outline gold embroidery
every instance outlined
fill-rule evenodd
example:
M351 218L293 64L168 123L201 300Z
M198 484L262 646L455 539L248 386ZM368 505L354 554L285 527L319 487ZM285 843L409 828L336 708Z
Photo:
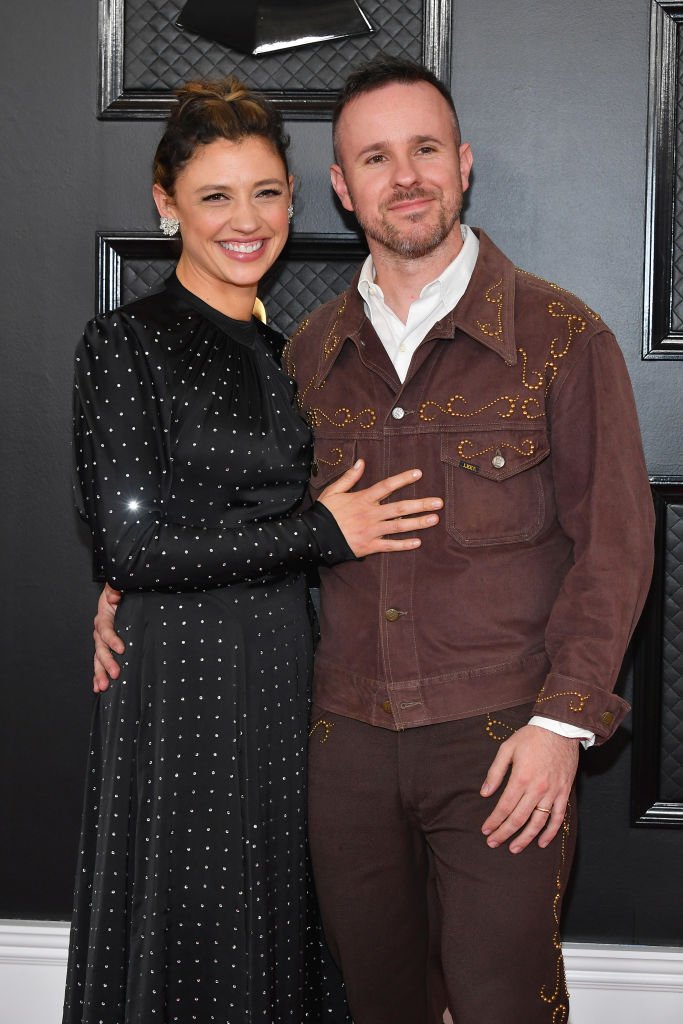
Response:
M331 417L320 408L312 407L307 409L312 427L320 427L323 420L336 427L341 428L347 427L357 422L362 429L369 429L375 425L377 418L376 411L368 407L363 409L354 415L350 409L346 407L337 408ZM366 421L362 422L362 417L366 417Z
M338 324L346 308L348 293L344 293L342 297L342 301L338 309L332 326L324 344L324 350L325 356L329 356L333 352L340 342L340 337L337 331Z
M601 317L574 294L543 278L520 268L515 268L517 273L541 282L550 288L567 296L575 300L586 312L593 320L599 322Z
M521 405L521 410L522 414L526 419L533 420L539 419L545 417L545 410L540 401L534 397L529 397L524 399ZM538 411L532 412L530 409L535 409Z
M496 411L497 417L506 419L512 417L520 396L503 395L476 409L469 411L457 411L452 407L456 402L468 404L468 400L463 395L455 394L448 399L445 407L434 401L428 399L420 405L418 412L421 419L427 422L432 422L436 417L436 413L427 416L426 410L429 406L434 407L445 414L458 418L472 418L502 402L508 402L507 412Z
M519 347L517 350L521 357L522 369L522 384L529 390L539 390L544 387L545 379L545 375L542 371L536 370L530 372L536 379L534 384L528 379L527 374L528 355L525 349ZM544 366L544 370L551 370L550 378L545 387L545 394L549 392L550 388L558 373L558 368L556 364L546 360Z
M526 437L522 442L522 448L507 442L501 442L499 446L492 445L482 450L474 452L466 451L466 446L474 447L474 442L469 439L462 439L459 443L457 450L459 456L464 459L470 459L482 456L492 451L497 447L512 449L520 455L524 457L532 457L536 452L536 447L532 439Z
M318 728L323 728L323 734L320 738L320 743L323 744L327 741L334 725L334 723L321 718L317 720L312 724L308 734L311 739Z
M575 697L579 702L579 706L574 706L571 701L568 708L574 713L580 713L584 710L586 702L590 699L590 695L583 695L576 691L566 691L560 692L547 696L544 695L544 688L542 688L537 698L536 703L545 703L563 697Z
M315 460L315 464L323 464L332 467L340 465L343 459L343 451L339 448L332 448L329 453L338 455L337 459L334 461L327 460L316 454Z
M566 1024L569 1015L568 996L559 928L560 922L560 906L562 891L562 875L566 860L566 848L570 832L571 808L568 804L560 833L560 861L555 883L555 890L552 906L552 911L555 927L552 943L557 953L554 984L552 994L548 994L548 988L544 983L539 990L539 997L544 1003L549 1004L562 1000L554 1009L551 1020L553 1024Z
M552 339L550 349L551 355L557 359L561 359L566 355L570 348L575 334L579 334L585 331L587 325L585 320L581 317L573 313L568 312L566 307L561 301L554 301L549 304L548 311L552 317L565 320L567 328L567 337L563 348L559 351L556 346L560 343L558 338Z
M498 338L502 336L503 332L502 313L503 301L504 295L502 287L502 278L489 288L485 294L486 301L497 306L497 323L495 327L490 323L486 324L479 321L475 321L475 325L488 337Z
M504 722L493 718L490 713L487 713L487 720L485 728L487 735L493 740L497 742L502 742L509 738L516 730L511 726ZM494 727L499 726L506 731L504 735L497 734Z

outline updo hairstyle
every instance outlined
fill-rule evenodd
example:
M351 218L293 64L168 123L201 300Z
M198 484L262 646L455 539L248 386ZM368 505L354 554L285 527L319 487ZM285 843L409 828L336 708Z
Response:
M269 102L253 93L233 75L223 79L190 81L184 84L176 93L178 101L171 113L155 154L153 168L154 180L169 196L173 195L177 176L199 148L220 138L239 143L246 138L256 136L268 141L281 158L288 173L286 153L290 138L284 133L280 114Z

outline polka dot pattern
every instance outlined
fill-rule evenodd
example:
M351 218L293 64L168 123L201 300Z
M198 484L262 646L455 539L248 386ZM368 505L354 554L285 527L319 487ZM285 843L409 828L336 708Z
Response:
M173 277L163 291L90 323L77 350L74 447L76 500L93 533L95 572L126 592L116 620L126 644L119 679L96 699L79 857L63 1024L168 1024L349 1022L338 978L323 951L308 869L305 812L306 741L312 656L311 623L305 568L352 557L334 520L321 506L299 511L311 460L311 433L293 405L293 385L278 365L281 338L261 325L232 322L191 295Z

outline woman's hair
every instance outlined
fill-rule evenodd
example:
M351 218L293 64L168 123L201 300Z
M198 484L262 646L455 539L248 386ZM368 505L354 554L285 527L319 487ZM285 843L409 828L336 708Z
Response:
M162 187L167 194L173 195L177 176L199 148L221 138L238 143L246 138L256 136L268 141L281 158L288 174L288 165L286 155L289 139L284 133L280 114L269 102L253 93L235 77L229 76L223 79L186 82L176 93L178 101L171 113L155 154L153 168L154 182Z

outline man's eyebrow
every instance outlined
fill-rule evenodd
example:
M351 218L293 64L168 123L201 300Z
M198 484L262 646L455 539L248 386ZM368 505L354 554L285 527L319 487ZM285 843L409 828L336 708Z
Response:
M361 157L369 153L390 148L390 143L386 140L381 140L364 146L356 156ZM408 145L419 145L427 143L431 143L442 144L442 140L432 135L415 135L406 140Z

